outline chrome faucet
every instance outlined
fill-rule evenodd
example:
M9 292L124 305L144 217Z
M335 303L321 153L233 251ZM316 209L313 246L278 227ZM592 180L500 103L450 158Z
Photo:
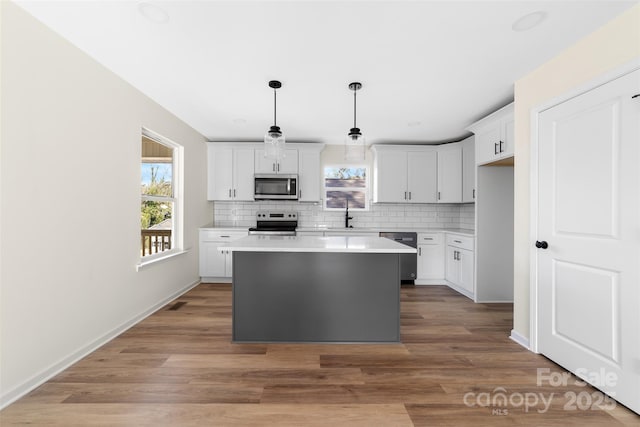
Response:
M349 220L353 219L354 218L349 216L348 203L348 198L346 198L346 202L345 221L345 228L353 228L353 226L351 225L349 225Z

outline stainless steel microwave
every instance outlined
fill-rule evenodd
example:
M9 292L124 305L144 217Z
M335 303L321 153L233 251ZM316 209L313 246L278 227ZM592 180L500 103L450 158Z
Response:
M255 174L254 183L254 200L298 200L298 188L297 184L298 180L298 175L294 174Z

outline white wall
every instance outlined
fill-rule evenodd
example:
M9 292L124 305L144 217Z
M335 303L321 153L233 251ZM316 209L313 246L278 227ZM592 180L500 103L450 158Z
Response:
M514 331L529 339L529 306L530 302L529 259L532 242L530 238L530 151L531 124L530 113L532 109L573 89L640 56L640 5L637 5L569 48L553 59L515 83L515 155L516 159L514 193L515 216L514 227Z
M198 281L197 228L210 220L211 207L206 198L206 148L201 135L10 2L1 2L1 105L0 215L1 347L0 376L1 404L5 405L170 298ZM144 126L184 146L185 168L185 247L192 251L137 272L135 267L139 259L141 130Z

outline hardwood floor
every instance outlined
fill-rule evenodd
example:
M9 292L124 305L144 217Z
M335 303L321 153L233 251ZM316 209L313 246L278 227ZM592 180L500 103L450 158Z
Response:
M592 405L600 396L596 389L575 385L573 376L567 386L553 387L547 381L537 385L537 368L548 368L552 373L564 370L542 356L530 353L508 338L512 325L512 304L477 304L444 286L402 287L402 345L238 344L231 344L231 286L203 283L35 390L0 413L1 426L20 424L75 425L201 425L214 426L267 425L290 426L557 426L577 425L588 426L640 425L640 418L619 404L611 410ZM500 395L507 397L507 403L501 406ZM572 405L571 396L582 396Z

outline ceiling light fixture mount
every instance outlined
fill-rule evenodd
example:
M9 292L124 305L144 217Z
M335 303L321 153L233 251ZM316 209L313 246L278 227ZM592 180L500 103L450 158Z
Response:
M285 138L279 126L277 126L277 105L276 90L282 87L282 82L275 80L268 81L268 86L274 90L274 121L268 132L264 135L265 151L265 157L269 157L278 159L284 156L284 152Z
M353 126L350 130L345 140L345 159L350 160L359 160L364 161L365 157L365 150L366 148L365 139L357 125L356 121L357 115L357 93L362 87L362 83L358 82L353 82L348 85L349 89L353 91L354 99L353 108L354 106L354 117Z
M167 12L159 6L151 2L144 1L138 3L138 12L142 15L148 20L153 23L158 24L166 24L169 20L169 16Z
M545 20L547 16L547 12L543 11L537 11L524 15L515 21L512 25L512 30L518 32L527 31L541 24Z

